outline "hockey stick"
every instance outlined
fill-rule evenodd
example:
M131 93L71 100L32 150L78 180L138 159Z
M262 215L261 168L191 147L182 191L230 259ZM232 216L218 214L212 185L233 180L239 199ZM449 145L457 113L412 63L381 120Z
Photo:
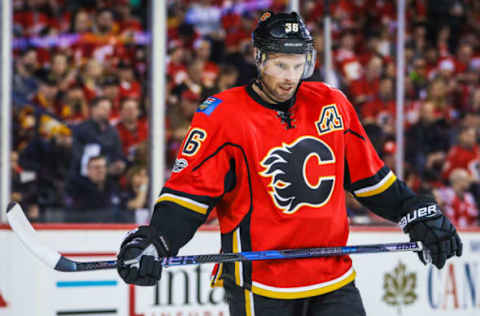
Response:
M183 265L193 265L207 263L219 263L243 261L282 259L305 258L336 256L352 254L389 252L422 251L425 253L421 242L405 242L401 243L393 243L322 248L314 248L258 251L253 251L245 252L169 257L162 258L162 265L165 267ZM59 253L47 247L40 243L33 228L26 217L22 209L18 203L12 202L8 205L7 212L8 221L13 230L28 250L35 254L38 258L48 266L58 271L69 272L89 271L93 270L110 269L116 268L117 260L82 262L74 261L63 256ZM131 264L135 265L139 263L139 257L125 262L125 264Z

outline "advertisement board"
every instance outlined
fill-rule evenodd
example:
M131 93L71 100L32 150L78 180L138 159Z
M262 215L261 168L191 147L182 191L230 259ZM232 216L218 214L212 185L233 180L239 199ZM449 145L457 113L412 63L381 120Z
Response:
M229 314L222 288L209 288L209 278L212 265L189 266L164 269L161 282L155 287L144 287L128 286L119 279L115 270L89 272L65 273L53 271L46 267L26 250L11 231L2 226L0 230L0 247L2 254L0 265L0 316L71 315L174 316L225 316ZM449 261L442 270L421 264L415 253L387 253L354 255L353 260L357 275L356 283L360 290L368 315L427 315L433 313L437 316L448 315L480 315L480 232L471 231L461 233L464 244L464 256ZM38 233L40 239L47 245L76 260L98 260L114 258L121 240L128 228L108 228L80 226L73 229L44 226ZM363 244L408 241L407 236L395 229L354 229L350 236L349 244ZM215 231L203 231L198 232L182 250L180 254L194 254L217 253L220 247L219 234Z
M480 234L473 232L463 232L461 235L464 245L463 257L450 259L444 268L439 270L430 265L425 267L414 253L391 253L360 255L352 257L357 272L356 283L360 290L368 315L429 315L433 313L437 316L450 315L480 315L480 272L479 268L480 258ZM355 232L351 234L350 243L363 243L409 240L401 233L385 232L381 233L365 232Z

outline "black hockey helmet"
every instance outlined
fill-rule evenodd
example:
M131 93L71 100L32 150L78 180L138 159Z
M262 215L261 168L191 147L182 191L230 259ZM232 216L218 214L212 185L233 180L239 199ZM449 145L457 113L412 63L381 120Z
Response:
M313 46L313 39L304 23L302 19L296 12L286 13L278 13L276 14L271 11L265 11L262 15L259 20L258 24L252 35L253 39L253 46L257 48L256 62L259 66L267 57L267 52L272 52L292 54L306 54L306 62L302 78L303 79L310 77L313 73L315 65L316 52Z

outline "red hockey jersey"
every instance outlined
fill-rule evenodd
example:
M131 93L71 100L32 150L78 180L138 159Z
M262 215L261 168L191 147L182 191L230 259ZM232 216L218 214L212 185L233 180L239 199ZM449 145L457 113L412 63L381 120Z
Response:
M281 118L286 115L264 105L250 86L232 88L207 99L200 107L193 120L170 177L158 201L175 203L195 213L206 215L215 207L218 215L222 237L223 252L232 252L317 247L345 246L349 231L345 204L344 181L358 198L373 196L385 192L395 181L395 176L380 160L361 125L353 107L340 91L318 82L303 82L297 92L295 102L289 110L291 129ZM356 277L349 256L338 257L260 261L224 264L220 276L263 296L288 299L308 297L333 291L352 281Z

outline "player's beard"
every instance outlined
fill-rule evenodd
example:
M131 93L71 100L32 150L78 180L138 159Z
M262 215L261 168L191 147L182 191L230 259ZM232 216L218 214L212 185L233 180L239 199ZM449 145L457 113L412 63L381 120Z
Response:
M295 85L291 83L282 83L278 84L274 91L275 91L277 98L278 99L282 100L282 102L286 101L293 97L294 94L298 83Z
M297 81L296 85L292 83L283 83L277 84L277 87L272 87L260 77L259 80L262 86L262 89L265 95L277 103L282 103L287 101L292 98L295 93L299 83ZM288 91L281 91L285 87L289 87Z

